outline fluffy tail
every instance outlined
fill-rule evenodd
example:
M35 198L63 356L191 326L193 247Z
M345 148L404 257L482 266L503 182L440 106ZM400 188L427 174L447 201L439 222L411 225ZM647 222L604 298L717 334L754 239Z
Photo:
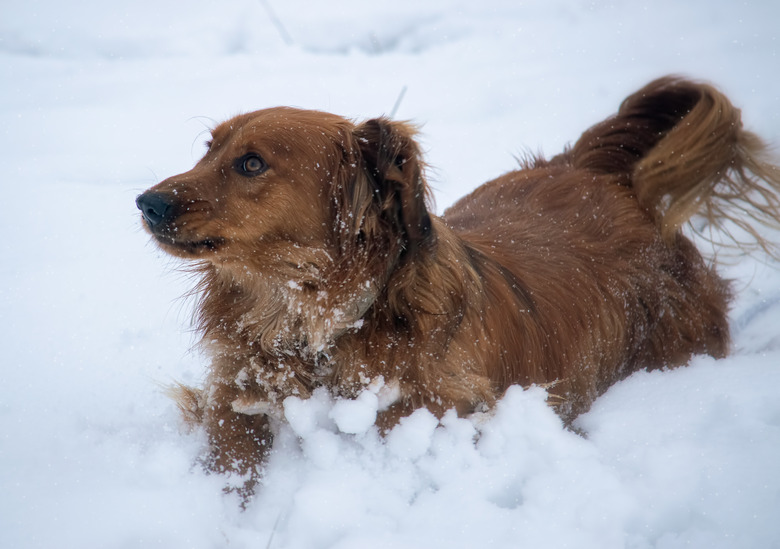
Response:
M764 238L759 231L761 225L780 230L780 169L768 161L766 149L760 138L742 128L739 110L732 105L727 97L711 86L674 77L666 77L653 82L626 99L615 116L589 129L572 148L571 157L575 166L605 173L624 174L625 182L635 189L638 201L652 214L665 240L673 243L682 226L698 213L712 226L721 230L742 250L758 245L774 257L780 257L780 246ZM748 241L738 235L739 230L747 232Z

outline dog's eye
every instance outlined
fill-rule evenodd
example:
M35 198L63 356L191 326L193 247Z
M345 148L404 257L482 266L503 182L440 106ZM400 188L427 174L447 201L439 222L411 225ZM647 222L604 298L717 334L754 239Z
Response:
M263 173L268 167L264 160L260 156L255 153L249 153L235 160L234 169L240 174L246 176L254 176Z

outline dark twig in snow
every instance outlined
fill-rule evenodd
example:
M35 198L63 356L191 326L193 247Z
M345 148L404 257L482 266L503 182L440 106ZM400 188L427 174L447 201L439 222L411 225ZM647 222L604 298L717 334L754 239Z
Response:
M269 18L276 28L279 34L285 43L286 45L290 46L294 43L292 38L283 25L279 18L278 18L267 0L260 0L260 2L264 8Z
M275 535L278 529L278 527L282 517L282 513L280 512L275 522L267 543L266 548L267 549L271 549L271 546Z
M391 112L389 116L392 120L394 118L407 90L407 86L405 84L401 90Z

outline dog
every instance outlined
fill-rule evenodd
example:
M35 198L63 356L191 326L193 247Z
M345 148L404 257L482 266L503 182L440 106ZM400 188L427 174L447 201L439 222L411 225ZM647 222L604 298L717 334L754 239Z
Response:
M161 182L136 198L144 224L162 250L186 260L198 278L196 323L211 362L203 388L177 387L175 396L188 422L205 427L210 442L205 463L210 470L242 475L250 488L257 481L287 396L308 397L316 387L327 387L335 396L351 398L370 388L382 396L376 424L383 433L420 406L439 416L451 408L464 415L489 408L511 384L547 386L550 403L568 423L610 386L637 370L680 366L697 354L724 357L730 342L727 314L732 290L681 231L694 214L716 226L737 226L761 246L772 248L757 230L759 226L778 227L780 171L766 160L761 139L742 128L739 111L713 86L676 77L655 80L625 100L615 115L587 130L574 145L549 160L538 157L522 161L521 168L482 185L437 217L432 207L415 126L381 117L357 123L329 113L280 107L240 115L215 127L205 155L192 170Z

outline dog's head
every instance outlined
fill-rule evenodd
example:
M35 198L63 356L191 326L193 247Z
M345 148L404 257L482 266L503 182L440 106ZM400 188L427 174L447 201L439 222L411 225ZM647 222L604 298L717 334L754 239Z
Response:
M265 269L274 265L307 262L298 250L320 250L333 260L360 248L400 259L431 238L431 222L426 205L427 193L419 151L411 125L379 118L356 125L341 117L325 113L277 107L236 117L215 127L205 155L191 171L167 179L140 195L135 201L143 216L145 226L164 250L179 257L204 260L219 266L239 265L243 268Z

